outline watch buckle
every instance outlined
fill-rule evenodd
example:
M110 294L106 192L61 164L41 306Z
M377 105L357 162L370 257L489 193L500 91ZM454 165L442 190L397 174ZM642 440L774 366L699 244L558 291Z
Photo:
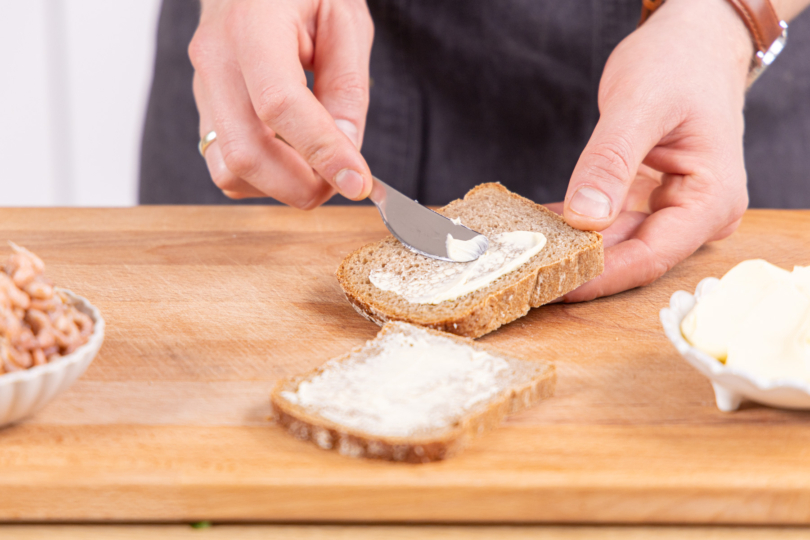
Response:
M770 46L767 51L757 51L756 56L757 62L760 66L767 67L776 59L785 47L787 40L787 34L788 26L785 21L780 21L780 25L782 28L782 33Z

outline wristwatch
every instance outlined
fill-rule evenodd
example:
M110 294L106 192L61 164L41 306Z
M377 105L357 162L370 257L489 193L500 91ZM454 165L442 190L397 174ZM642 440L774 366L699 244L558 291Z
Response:
M748 77L748 87L756 80L784 49L787 39L788 24L784 21L780 20L769 0L727 0L740 16L751 34L755 49ZM655 10L663 4L664 0L642 0L642 11L639 26L644 23Z

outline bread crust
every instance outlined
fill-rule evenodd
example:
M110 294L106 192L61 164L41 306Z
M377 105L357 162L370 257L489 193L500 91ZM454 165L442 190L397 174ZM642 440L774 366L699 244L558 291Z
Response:
M484 335L527 314L530 308L537 307L555 300L601 274L604 269L604 252L601 234L590 232L592 243L551 264L538 268L517 282L492 292L477 303L450 316L404 316L383 304L365 301L353 285L348 273L353 258L362 257L365 250L373 249L385 242L397 241L392 237L362 247L346 257L336 271L336 276L347 299L358 313L379 325L389 321L402 321L466 337L476 338ZM465 195L464 200L482 190L499 190L522 203L528 202L549 217L564 222L562 218L544 207L511 192L501 185L490 183L477 186ZM443 213L462 201L457 200L436 211Z
M276 423L300 440L309 441L326 450L336 450L343 455L408 463L426 463L445 459L457 453L473 439L485 432L499 425L506 416L523 410L553 395L556 383L556 367L550 363L543 363L545 369L542 374L521 385L513 387L492 401L484 408L463 418L459 425L435 436L421 437L396 437L376 436L343 426L307 412L304 408L285 399L280 393L295 390L302 381L312 377L323 370L323 366L306 373L282 380L275 387L270 398L273 417ZM501 357L529 361L514 355L506 355L494 348L471 340L428 329L431 333ZM389 323L384 326L375 339L389 332L397 331L398 323ZM363 348L358 347L334 361L344 361Z

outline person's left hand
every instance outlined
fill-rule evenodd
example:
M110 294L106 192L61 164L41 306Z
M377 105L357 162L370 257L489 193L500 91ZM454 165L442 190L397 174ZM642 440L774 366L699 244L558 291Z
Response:
M573 173L562 211L567 222L578 229L604 231L606 268L601 276L563 297L565 301L584 301L651 283L708 241L723 239L736 229L748 204L742 142L744 93L753 45L745 25L726 0L668 0L647 22L618 45L610 57L602 75L599 93L600 120Z

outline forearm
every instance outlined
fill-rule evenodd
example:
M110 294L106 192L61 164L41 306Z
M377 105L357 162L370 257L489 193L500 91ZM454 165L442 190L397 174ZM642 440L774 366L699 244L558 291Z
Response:
M797 16L810 5L810 0L771 0L779 18L788 22L789 22Z

